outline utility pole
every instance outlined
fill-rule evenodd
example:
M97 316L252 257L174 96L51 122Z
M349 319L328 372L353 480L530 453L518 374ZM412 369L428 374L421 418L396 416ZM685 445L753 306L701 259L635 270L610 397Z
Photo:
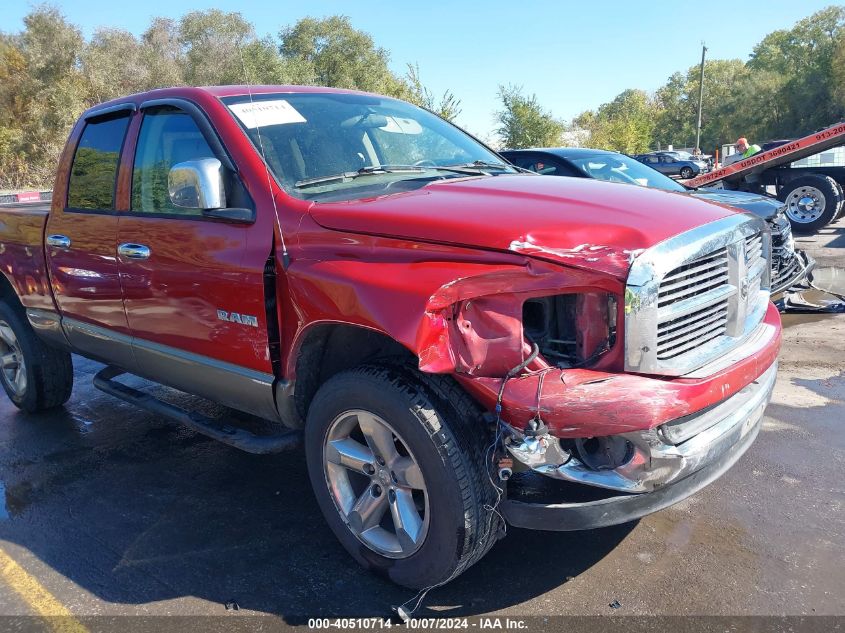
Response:
M705 59L705 55L707 48L702 40L702 53L700 71L700 78L698 106L698 111L696 135L695 149L700 148L700 141L702 118L703 94L704 69Z

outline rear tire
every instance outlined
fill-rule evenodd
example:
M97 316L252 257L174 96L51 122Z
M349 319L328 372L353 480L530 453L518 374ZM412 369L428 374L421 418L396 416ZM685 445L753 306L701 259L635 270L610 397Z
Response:
M483 557L499 537L501 525L499 515L487 509L495 505L497 496L486 470L485 454L491 442L477 406L458 385L446 377L422 374L410 367L366 365L335 375L319 389L309 409L305 431L305 447L310 478L319 506L336 537L359 564L403 586L415 589L439 585L453 579ZM405 532L396 499L401 499L403 483L413 480L414 502L404 507L415 523ZM410 460L418 466L413 477L394 477L393 464ZM382 440L369 430L377 419ZM393 458L384 459L380 453L395 453ZM417 543L408 534L420 535ZM398 447L398 456L390 446ZM362 512L355 508L370 507Z
M778 196L786 205L786 212L794 231L798 233L809 233L817 231L832 221L840 211L842 204L841 190L836 181L830 177L818 174L812 174L794 179L785 185Z
M71 357L69 353L50 347L38 338L27 321L23 310L5 303L0 303L0 382L12 402L24 412L33 413L62 406L70 397L73 385L73 369Z

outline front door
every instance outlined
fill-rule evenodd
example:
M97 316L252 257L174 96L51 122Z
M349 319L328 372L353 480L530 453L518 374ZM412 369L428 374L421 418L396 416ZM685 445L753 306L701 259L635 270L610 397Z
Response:
M168 176L170 169L179 163L217 157L206 135L213 133L197 119L202 115L175 105L158 105L144 108L134 153L130 209L121 216L117 250L125 308L140 373L182 390L197 394L267 417L274 417L272 388L274 380L269 350L264 281L265 264L272 251L273 234L257 224L237 224L211 218L200 209L174 205L169 195ZM233 207L251 203L236 174L228 174L226 195Z

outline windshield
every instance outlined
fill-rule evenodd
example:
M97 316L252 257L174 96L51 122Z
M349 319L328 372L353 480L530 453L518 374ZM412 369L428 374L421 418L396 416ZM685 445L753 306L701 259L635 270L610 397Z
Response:
M628 184L632 184L669 191L684 192L688 190L670 178L634 159L622 154L597 154L593 155L567 159L588 176L595 179Z
M347 200L409 190L439 179L516 172L494 153L454 126L427 111L399 100L369 95L326 93L279 93L232 97L222 99L257 148L263 147L269 167L285 190L296 197L312 200Z

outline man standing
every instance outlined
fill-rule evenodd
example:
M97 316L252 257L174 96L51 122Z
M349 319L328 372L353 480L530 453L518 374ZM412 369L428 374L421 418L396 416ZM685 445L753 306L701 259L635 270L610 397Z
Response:
M737 153L741 155L741 159L745 159L761 151L760 146L755 144L749 145L747 140L744 136L737 140L736 145Z
M726 166L738 162L755 154L761 151L761 148L755 144L749 146L747 139L744 137L740 137L735 144L736 152L724 158L721 165Z

